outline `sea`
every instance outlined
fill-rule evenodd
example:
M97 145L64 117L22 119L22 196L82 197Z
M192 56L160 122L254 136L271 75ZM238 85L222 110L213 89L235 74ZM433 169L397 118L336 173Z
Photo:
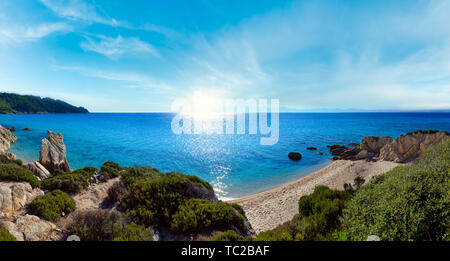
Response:
M326 145L357 143L365 136L388 136L395 138L402 134L420 129L434 129L450 131L450 113L279 113L279 139L275 145L261 145L261 134L212 134L176 134L172 131L171 124L175 115L171 113L100 113L78 114L40 114L0 115L0 124L5 127L14 127L18 130L14 134L20 139L12 145L11 151L26 161L34 161L38 159L42 139L46 137L46 130L63 133L67 151L67 158L70 166L74 169L90 166L100 167L105 161L114 161L123 166L151 166L164 172L175 171L191 175L196 175L210 183L219 197L224 200L246 196L288 183L313 172L329 164L332 157ZM291 161L288 157L288 152L301 152L303 158L299 161ZM318 150L308 150L307 147L314 147ZM22 129L30 127L29 132Z

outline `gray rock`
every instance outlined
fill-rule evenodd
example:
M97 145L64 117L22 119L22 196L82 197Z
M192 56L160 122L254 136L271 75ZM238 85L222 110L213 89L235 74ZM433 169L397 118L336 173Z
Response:
M9 130L5 128L0 125L0 153L4 153L10 148L11 144L15 142L17 139L17 137Z
M27 166L33 173L36 176L41 180L47 178L51 176L51 173L41 164L37 161L36 162L28 163Z
M420 132L403 135L397 138L391 143L384 146L380 151L380 160L393 161L397 163L403 163L411 161L418 157L427 151L435 145L450 139L450 135L443 131L431 134L421 133Z
M369 152L373 152L377 154L379 153L381 148L385 146L385 145L390 143L394 140L391 137L387 136L382 137L372 136L366 136L368 137L364 137L361 139L360 148L361 150L365 150Z
M35 198L40 195L44 195L44 192L38 188L33 189L29 183L23 182L9 182L5 183L3 181L0 185L0 217L12 217L20 215L24 213L27 205Z
M72 171L67 161L66 156L66 148L63 139L63 135L60 133L54 133L48 130L47 129L48 138L45 138L42 140L40 153L39 157L39 161L50 173L54 173L55 171L70 172Z
M376 235L372 235L368 236L368 237L366 241L381 241L380 237L379 237Z
M27 215L18 217L14 225L11 230L13 230L17 233L22 233L24 241L47 241L60 240L63 236L62 232L56 228L56 225L48 221L43 220L36 216L27 214Z
M79 239L81 238L76 235L71 235L65 240L68 241L82 241Z

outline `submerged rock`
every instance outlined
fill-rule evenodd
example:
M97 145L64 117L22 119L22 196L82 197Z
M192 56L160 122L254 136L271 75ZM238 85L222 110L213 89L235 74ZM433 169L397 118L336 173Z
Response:
M294 160L292 161L296 161L301 160L302 156L299 152L290 152L288 155L289 159Z
M315 147L307 147L307 150L317 150L317 148Z
M66 172L70 172L72 171L67 161L66 156L66 148L63 139L63 135L60 133L55 133L47 130L48 138L45 138L42 140L40 153L39 158L39 162L51 173L58 171Z
M435 145L439 143L444 142L450 138L450 135L446 132L442 131L440 132L430 133L418 132L406 134L401 136L397 138L391 143L384 146L380 151L380 160L393 161L397 163L403 163L411 161L418 157Z

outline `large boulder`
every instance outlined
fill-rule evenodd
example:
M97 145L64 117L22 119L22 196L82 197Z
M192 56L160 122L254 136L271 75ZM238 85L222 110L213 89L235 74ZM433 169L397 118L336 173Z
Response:
M66 148L63 139L63 135L60 133L55 133L48 130L47 131L48 138L44 138L42 141L41 146L39 158L39 163L43 165L51 174L57 171L68 172L72 171L66 159Z
M9 221L4 221L3 223L13 236L15 236L18 241L55 241L64 239L64 234L61 230L57 229L56 225L48 221L43 220L36 216L27 214L23 216L19 216L14 223Z
M17 216L23 214L26 210L26 206L35 198L40 195L44 195L44 192L38 188L33 189L29 183L23 182L0 182L0 217L8 217L6 218Z
M381 148L385 146L385 145L390 143L394 140L391 137L387 136L382 137L372 136L366 136L368 137L364 137L361 139L360 148L361 150L365 150L369 152L373 152L373 153L377 154L379 153Z
M11 144L17 140L17 138L13 133L12 135L11 131L5 128L0 125L0 153L4 153L10 148Z
M51 173L41 164L37 161L36 162L32 162L27 164L27 166L33 173L36 176L41 180L47 178L51 176Z
M386 145L380 150L380 159L387 161L393 161L397 163L403 163L411 161L418 157L435 145L439 143L443 142L449 139L450 135L446 132L442 131L440 132L430 133L420 132L409 133L396 138L393 142Z

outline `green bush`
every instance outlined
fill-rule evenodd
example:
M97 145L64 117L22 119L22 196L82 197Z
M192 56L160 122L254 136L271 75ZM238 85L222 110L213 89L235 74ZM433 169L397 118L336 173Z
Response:
M0 163L3 164L15 164L22 167L23 163L21 159L9 159L6 155L2 154L0 156Z
M207 200L197 199L190 199L179 207L178 211L172 216L172 223L170 227L172 231L187 233L191 232L200 231L198 230L213 228L222 230L229 229L233 226L245 232L244 217L229 204L222 202L214 204Z
M450 240L450 230L450 140L426 153L410 166L400 166L378 177L367 185L358 190L353 199L349 201L348 208L344 210L343 221L343 230L351 240L366 240L369 235L377 235L383 240L405 241L410 240Z
M13 164L0 164L0 180L21 181L25 181L30 183L30 184L33 188L40 187L41 183L39 179L29 170L23 167Z
M333 232L340 228L340 223L339 219L345 206L347 201L352 197L353 191L346 191L332 190L325 186L316 186L314 192L309 195L301 197L299 201L299 214L295 216L292 220L281 225L272 230L263 232L257 235L255 239L257 241L326 241L335 240Z
M110 161L107 162L105 162L101 167L100 174L99 172L100 178L100 180L105 182L106 181L110 179L118 177L120 175L120 171L124 169L117 163Z
M77 173L74 174L72 173L63 174L57 175L47 178L42 181L42 187L47 190L53 190L58 189L64 191L68 193L78 193L89 186L89 181L88 183L86 176L85 178L86 173L81 174Z
M119 203L126 197L128 196L129 192L127 188L123 182L121 181L115 183L107 190L108 196L106 200L106 203L112 204Z
M142 180L146 180L158 178L162 177L165 174L160 172L156 169L151 167L138 166L134 166L136 167L131 167L126 170L122 175L121 178L125 185L129 186L137 181Z
M139 224L143 224L147 226L170 226L172 220L172 216L177 212L180 205L191 198L201 198L207 195L214 195L213 190L205 188L207 182L200 182L191 176L187 176L179 173L169 173L165 174L148 171L144 172L144 179L139 179L136 168L132 176L126 174L122 177L125 179L124 183L132 183L127 186L128 190L134 192L129 194L121 201L121 208L126 210L132 219Z
M87 180L91 179L96 173L96 171L95 170L90 168L91 167L85 167L87 168L79 169L78 169L68 174L73 174L71 175L77 174L82 176Z
M221 233L214 237L209 240L212 241L223 241L230 242L239 241L243 241L244 239L244 237L243 237L238 234L233 230L228 230L226 231Z
M86 241L153 241L152 230L132 223L129 224L124 216L120 212L105 210L91 210L89 211L83 211L75 213L72 221L69 225L69 229L71 233L79 236L81 240Z
M330 238L330 233L334 231L340 224L339 217L342 213L347 201L352 197L352 193L346 191L332 190L325 186L316 186L313 194L301 197L299 201L299 216L304 219L309 225L309 232L307 236L308 240L321 240L324 238Z
M130 186L129 191L133 191L122 202L121 207L127 210L128 214L137 222L148 226L156 226L163 225L170 226L172 217L177 211L179 206L191 197L187 194L186 185L186 179L180 177L170 176L163 176L163 177L156 179L137 181Z
M62 191L56 190L45 195L39 196L34 199L31 203L31 209L34 214L43 218L47 220L53 221L61 217L63 213L68 214L74 211L76 207L76 204L72 197L71 197Z
M3 222L2 224L0 220L0 242L3 241L16 241L16 238L12 235L10 233L7 228L4 227Z

